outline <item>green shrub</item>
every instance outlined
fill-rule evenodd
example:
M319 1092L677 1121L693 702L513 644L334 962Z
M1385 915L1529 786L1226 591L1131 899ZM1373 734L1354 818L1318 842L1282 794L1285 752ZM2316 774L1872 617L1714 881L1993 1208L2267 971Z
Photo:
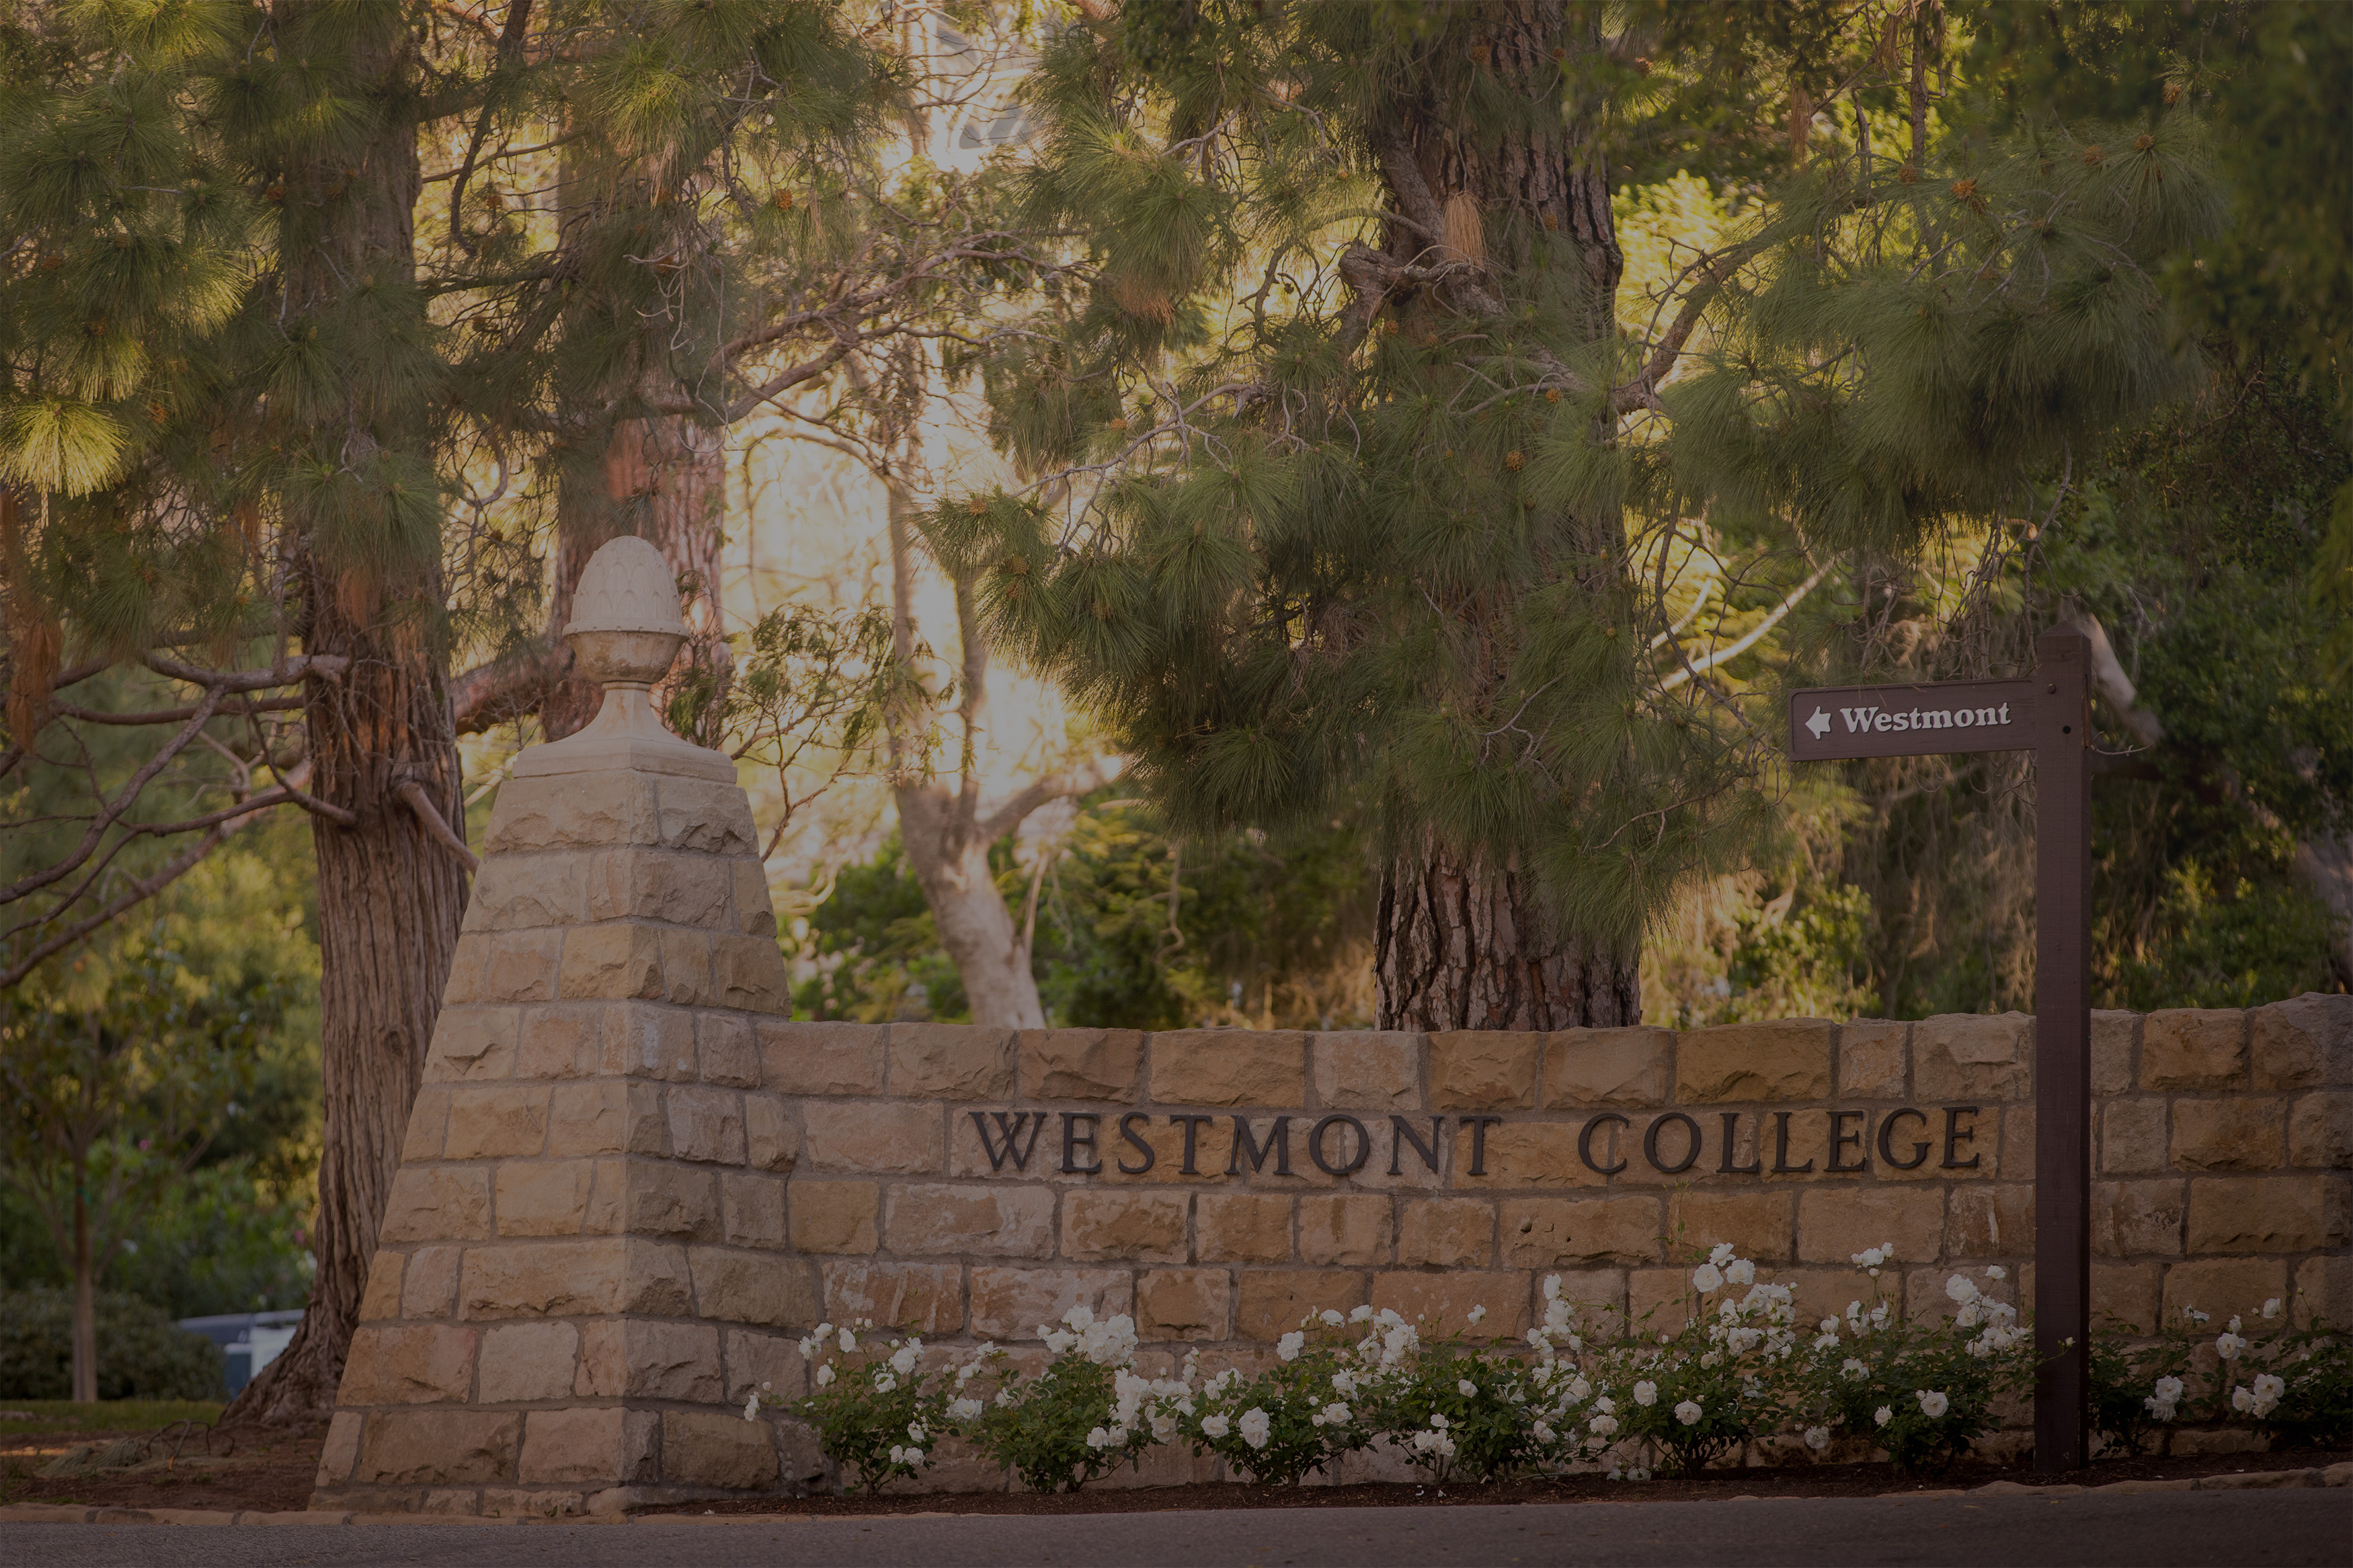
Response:
M1098 1321L1083 1304L1066 1312L1060 1328L1041 1324L1039 1333L1052 1357L1042 1374L1028 1380L1007 1378L978 1413L962 1415L958 1430L975 1439L983 1451L1038 1492L1071 1491L1124 1463L1135 1464L1149 1446L1175 1436L1175 1413L1163 1404L1188 1394L1184 1384L1145 1379L1129 1370L1136 1342L1133 1320L1124 1313Z
M226 1383L221 1351L204 1336L179 1328L163 1310L135 1297L111 1290L96 1294L99 1395L103 1399L217 1399ZM0 1399L63 1399L71 1396L72 1293L69 1289L37 1287L0 1293Z
M1178 1427L1196 1453L1216 1453L1234 1473L1261 1483L1291 1485L1370 1441L1374 1434L1365 1408L1380 1379L1378 1355L1352 1354L1335 1336L1344 1321L1336 1310L1326 1310L1279 1341L1276 1363L1251 1377L1232 1367L1208 1381L1179 1414ZM1365 1342L1377 1352L1377 1338Z
M800 1342L801 1352L812 1366L816 1393L798 1402L797 1410L816 1428L822 1451L871 1496L892 1478L912 1478L931 1465L936 1433L944 1426L948 1398L936 1379L920 1368L923 1346L919 1338L882 1340L870 1319L838 1327L827 1321ZM764 1386L748 1396L744 1416L755 1421L761 1406L786 1405Z

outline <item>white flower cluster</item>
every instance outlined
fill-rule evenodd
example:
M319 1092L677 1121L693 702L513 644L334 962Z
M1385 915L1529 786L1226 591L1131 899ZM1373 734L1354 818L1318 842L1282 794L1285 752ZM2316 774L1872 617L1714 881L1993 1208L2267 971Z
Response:
M2157 1379L2152 1395L2144 1400L2145 1408L2160 1422L2170 1422L2175 1418L2178 1405L2185 1388L2184 1381L2178 1376L2167 1375Z
M1133 1320L1125 1313L1097 1321L1091 1309L1082 1303L1071 1308L1063 1316L1061 1328L1040 1324L1039 1333L1050 1352L1059 1355L1074 1351L1097 1365L1124 1366L1131 1363L1138 1342Z
M1923 1415L1931 1419L1939 1418L1946 1415L1949 1407L1949 1396L1943 1391L1922 1390L1917 1392L1916 1396Z
M1429 1426L1413 1433L1410 1441L1415 1451L1451 1460L1458 1451L1456 1442L1449 1430L1449 1418L1441 1413L1432 1412L1429 1419Z
M2231 1402L2233 1409L2257 1418L2267 1416L2278 1405L2286 1389L2285 1382L2276 1374L2263 1373L2256 1376L2252 1386L2240 1385L2233 1388Z
M1965 1329L1983 1326L1983 1331L1965 1347L1970 1354L1980 1359L2011 1347L2026 1338L2026 1331L2019 1324L2016 1308L1984 1294L1979 1287L1964 1274L1956 1273L1948 1278L1946 1294L1959 1306L1955 1320L1957 1326ZM1990 1278L2000 1279L2005 1276L1998 1265L1986 1270Z
M1189 1380L1182 1379L1154 1379L1139 1375L1123 1367L1114 1369L1114 1394L1109 1424L1090 1429L1085 1441L1092 1449L1125 1448L1138 1430L1148 1428L1155 1441L1170 1442L1176 1437L1177 1415L1191 1415L1195 1409ZM1194 1363L1188 1359L1188 1373Z
M1856 1267L1863 1268L1873 1278L1879 1277L1883 1266L1894 1260L1896 1252L1893 1243L1883 1243L1880 1247L1869 1248L1852 1256L1852 1261Z

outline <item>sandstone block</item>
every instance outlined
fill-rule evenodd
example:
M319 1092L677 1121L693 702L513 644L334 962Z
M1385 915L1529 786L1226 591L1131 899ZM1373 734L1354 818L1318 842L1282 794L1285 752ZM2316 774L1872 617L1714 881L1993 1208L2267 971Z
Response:
M568 1399L574 1390L580 1336L578 1329L569 1321L551 1321L495 1326L482 1334L478 1399L484 1405Z
M755 1021L754 1027L766 1089L793 1095L871 1096L882 1092L884 1070L882 1026L842 1022L795 1022L764 1017Z
M1546 1269L1560 1265L1625 1264L1657 1260L1661 1255L1662 1226L1659 1198L1646 1194L1578 1200L1543 1198L1507 1199L1498 1206L1504 1262L1508 1268Z
M659 841L667 848L724 856L756 856L759 847L745 792L734 784L665 775L659 783Z
M401 1316L400 1306L404 1258L400 1254L378 1250L372 1258L357 1320L364 1322L396 1319Z
M1734 1245L1739 1257L1760 1262L1785 1262L1794 1258L1792 1197L1787 1191L1724 1191L1689 1190L1672 1194L1669 1205L1669 1232L1682 1247L1709 1247L1725 1241Z
M2342 1169L2353 1165L2353 1092L2327 1091L2301 1096L2294 1101L2289 1116L2288 1163L2297 1167Z
M732 1328L725 1331L726 1382L724 1402L738 1406L755 1388L790 1400L807 1393L807 1367L796 1341L789 1335ZM808 1472L792 1470L791 1475L795 1479Z
M1139 1336L1147 1341L1220 1341L1227 1337L1232 1291L1229 1272L1221 1268L1166 1268L1144 1271L1137 1283L1135 1317Z
M591 1159L509 1162L499 1167L494 1184L498 1233L504 1237L547 1237L582 1234L586 1219L596 1165Z
M885 1244L890 1251L903 1255L971 1254L997 1257L1044 1258L1054 1253L1054 1194L1043 1186L900 1184L892 1187L886 1204Z
M1838 1045L1838 1092L1842 1098L1853 1100L1902 1100L1905 1095L1909 1024L1885 1020L1856 1020L1840 1026Z
M1421 1105L1420 1073L1421 1036L1407 1031L1326 1031L1311 1036L1312 1073L1318 1105L1327 1110L1413 1111Z
M1062 1256L1080 1260L1126 1258L1165 1263L1187 1261L1188 1252L1188 1222L1191 1201L1189 1194L1150 1190L1084 1189L1071 1192L1063 1201Z
M521 1012L513 1007L476 1005L446 1005L436 1021L425 1071L426 1082L504 1079L512 1073Z
M2184 1009L2153 1011L2144 1021L2140 1064L2141 1088L2155 1090L2215 1090L2246 1087L2248 1065L2247 1014L2236 1009Z
M663 999L675 1005L699 1007L721 1004L732 1006L740 1005L735 998L723 998L714 976L714 942L706 933L690 929L663 928L659 931L659 946Z
M758 1089L761 1084L761 1067L751 1019L744 1015L727 1011L711 1010L696 1013L694 1022L700 1075L703 1082L736 1089Z
M1642 1331L1672 1332L1683 1327L1692 1318L1694 1309L1700 1306L1689 1290L1689 1269L1681 1266L1632 1269L1628 1272L1626 1311L1630 1322Z
M404 1404L464 1403L470 1393L474 1367L475 1331L450 1325L409 1326L363 1325L354 1331L338 1397L339 1403L355 1406Z
M838 1323L869 1318L882 1327L923 1334L954 1334L963 1327L965 1314L962 1270L960 1266L873 1262L844 1259L827 1261L823 1266L826 1319Z
M626 1002L603 1008L603 1038L600 1045L600 1071L607 1074L691 1083L698 1077L693 1014L683 1009L637 1002Z
M1533 1032L1490 1030L1462 1030L1434 1033L1429 1037L1430 1105L1436 1110L1490 1110L1534 1108L1545 1036Z
M482 1167L425 1166L406 1168L396 1173L379 1237L388 1243L486 1238L490 1224L490 1173Z
M482 976L491 938L488 933L462 933L452 950L450 972L443 991L444 1010L483 1001Z
M774 939L776 931L772 902L764 868L756 859L748 858L736 860L734 868L733 890L736 927L741 933Z
M404 1163L427 1163L441 1159L446 1137L450 1090L443 1085L428 1083L422 1086L413 1105L400 1155Z
M2110 1257L2180 1256L2184 1208L2183 1184L2178 1180L2094 1183L2092 1205L2092 1243L2094 1255Z
M1142 1088L1143 1035L1131 1029L1029 1029L1019 1032L1017 1043L1021 1094L1032 1099L1071 1100L1124 1104L1135 1101Z
M1684 1103L1800 1100L1828 1098L1831 1089L1831 1042L1836 1027L1826 1020L1801 1018L1684 1030L1678 1037L1676 1098Z
M1914 1085L1916 1095L1932 1101L1998 1101L2031 1095L2033 1021L2031 1016L2013 1012L1998 1015L1943 1015L1913 1026Z
M1560 1282L1560 1299L1586 1313L1623 1313L1628 1300L1628 1271L1621 1269L1599 1269L1592 1270L1546 1270L1535 1281L1540 1294L1545 1279L1557 1278Z
M718 876L707 858L666 852L649 847L630 847L606 851L589 858L585 878L586 919L595 921L649 921L714 930L731 930L729 902L733 875Z
M803 1252L861 1254L872 1253L878 1247L879 1188L870 1182L815 1182L804 1180L790 1184L789 1196L791 1237L794 1247Z
M453 1246L420 1247L409 1255L403 1277L399 1316L411 1319L448 1317L454 1312L462 1248Z
M1474 1338L1520 1339L1527 1328L1530 1315L1529 1285L1526 1276L1515 1273L1452 1273L1385 1272L1374 1276L1370 1303L1377 1309L1392 1309L1407 1319L1420 1323L1426 1338L1443 1332L1468 1331ZM1474 1325L1471 1315L1474 1308L1486 1309Z
M2170 1264L2166 1269L2163 1289L2163 1318L2168 1327L2184 1327L2184 1311L2192 1307L2211 1314L2217 1326L2236 1313L2258 1318L2264 1300L2285 1298L2288 1268L2283 1259L2252 1258L2208 1258Z
M572 929L564 943L559 989L565 998L661 1000L665 996L660 958L660 933L657 928L633 922L616 922Z
M1398 1261L1400 1265L1482 1268L1492 1266L1496 1217L1493 1205L1482 1200L1441 1198L1405 1202L1398 1219Z
M2233 1097L2222 1100L2176 1099L2173 1107L2172 1163L2178 1168L2195 1171L2270 1171L2284 1163L2285 1146L2282 1128L2285 1102L2278 1099Z
M797 1258L721 1247L695 1247L688 1248L697 1311L702 1318L783 1328L812 1325L818 1317L816 1282L811 1265Z
M2348 1238L2347 1184L2327 1174L2265 1177L2207 1177L2191 1182L2187 1244L2189 1252L2295 1252L2346 1246Z
M775 1440L767 1422L746 1422L738 1415L712 1413L665 1411L662 1417L662 1468L665 1479L695 1485L740 1489L765 1488L775 1482L779 1468Z
M923 1174L938 1173L943 1160L942 1110L936 1105L812 1100L802 1105L807 1157L813 1171Z
M2014 1184L1997 1185L1972 1184L1955 1187L1949 1195L1945 1233L1944 1257L1949 1259L2020 1258L2031 1256L2034 1247L2033 1191L2031 1184Z
M555 1085L551 1091L548 1152L551 1155L613 1154L630 1153L659 1155L667 1152L667 1122L658 1086L606 1079L600 1082Z
M576 856L559 854L494 855L484 860L470 898L462 929L468 931L497 931L516 929L577 925L588 919L582 863Z
M746 1158L740 1094L723 1089L673 1086L667 1092L667 1107L671 1154L678 1159L741 1166Z
M1124 1269L1013 1268L976 1266L971 1269L969 1332L976 1337L1003 1341L1039 1339L1041 1324L1057 1323L1071 1307L1084 1303L1099 1318L1134 1311L1133 1277Z
M754 1093L745 1095L744 1103L747 1163L758 1170L789 1173L797 1163L800 1148L800 1132L791 1121L784 1100L776 1095Z
M786 1247L786 1184L781 1179L729 1171L721 1176L724 1239L732 1246L780 1248Z
M1857 1253L1894 1241L1898 1259L1922 1263L1937 1258L1944 1227L1943 1194L1936 1188L1810 1188L1800 1193L1798 1236L1799 1259L1807 1262L1845 1264Z
M1151 1098L1164 1104L1279 1108L1303 1106L1306 1096L1305 1040L1300 1033L1222 1029L1200 1029L1155 1033L1149 1038Z
M711 1404L722 1398L719 1329L712 1325L625 1319L595 1321L581 1326L577 1373L569 1393L582 1398L670 1399Z
M655 832L653 781L648 775L622 771L533 778L512 778L501 784L485 837L486 855L543 849L652 842Z
M1544 1074L1544 1103L1548 1107L1615 1106L1655 1106L1667 1096L1674 1037L1671 1031L1654 1026L1556 1031L1547 1037Z
M685 1261L678 1247L634 1238L614 1237L595 1240L524 1242L470 1247L465 1254L459 1289L460 1316L471 1320L643 1312L674 1316L692 1310L685 1286Z
M517 1077L539 1079L561 1079L593 1076L598 1069L602 1029L601 1010L593 1004L557 1004L523 1009L515 1070Z
M2034 1175L2035 1153L2035 1110L2031 1100L2004 1107L2000 1124L1998 1170L2005 1179L2031 1181ZM1989 1156L1982 1162L1989 1169L1980 1173L1992 1174L1998 1161ZM1992 1155L1982 1132L1976 1147ZM1977 1121L1982 1128L1985 1118L1979 1117Z
M718 1239L722 1219L717 1173L657 1161L629 1161L626 1180L626 1228L633 1235L709 1240Z
M888 1092L902 1098L1001 1100L1012 1095L1016 1079L1014 1031L1002 1028L902 1022L888 1026Z
M1260 1262L1288 1262L1292 1257L1292 1198L1277 1195L1203 1194L1198 1200L1197 1211L1198 1255L1202 1261Z
M723 934L711 940L712 997L721 1005L755 1013L788 1016L790 1012L790 978L782 955L773 938Z
M2094 1328L2109 1323L2134 1334L2153 1335L2159 1331L2159 1300L2164 1266L2154 1262L2119 1263L2094 1261L2091 1267L2091 1312Z
M1345 1312L1367 1299L1365 1275L1346 1270L1287 1268L1243 1270L1238 1275L1234 1330L1239 1338L1271 1342L1294 1330L1307 1318L1326 1309Z
M351 1477L355 1485L481 1484L512 1479L523 1420L520 1414L447 1410L375 1411L366 1422Z
M1387 1266L1391 1260L1392 1205L1388 1197L1366 1194L1303 1196L1299 1201L1299 1249L1302 1263L1332 1266Z
M559 959L565 933L561 928L537 931L501 932L488 938L479 989L479 1000L492 1003L520 1003L550 1001L557 994Z
M2305 1259L2295 1268L2292 1321L2303 1326L2322 1320L2334 1326L2353 1322L2353 1258L2341 1253Z
M526 1417L519 1479L528 1484L617 1482L631 1468L626 1457L628 1412L617 1405L533 1411Z
M2095 1097L2127 1094L2134 1086L2135 1047L2140 1015L2126 1011L2095 1010L2091 1013L2090 1051L2091 1055L2092 1092Z
M2250 1016L2250 1042L2256 1089L2353 1088L2353 996L2310 994L2253 1010Z
M1454 1130L1451 1174L1453 1184L1461 1187L1527 1188L1533 1187L1601 1186L1607 1178L1586 1165L1577 1152L1580 1122L1560 1121L1514 1121L1486 1128L1484 1139L1484 1175L1472 1174L1473 1134L1470 1128ZM1594 1141L1595 1159L1605 1165L1612 1163L1603 1152L1615 1125L1606 1125ZM1639 1148L1633 1158L1640 1164Z
M2168 1168L2168 1126L2167 1101L2158 1097L2131 1097L2110 1100L2097 1107L2097 1142L2095 1168L2105 1173L2116 1174L2157 1172Z
M545 1144L549 1091L543 1085L516 1085L457 1087L451 1090L444 1157L455 1160L539 1154Z
M341 1485L348 1481L356 1460L364 1416L357 1411L338 1410L332 1416L314 1484L321 1488Z

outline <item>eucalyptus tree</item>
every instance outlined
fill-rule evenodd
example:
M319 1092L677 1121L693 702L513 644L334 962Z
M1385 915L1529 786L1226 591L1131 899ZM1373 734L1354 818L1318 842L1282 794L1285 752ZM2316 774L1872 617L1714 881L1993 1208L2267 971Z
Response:
M1548 1028L1637 1021L1641 934L1686 878L1744 855L1782 787L1769 698L1796 657L1864 660L1883 571L1936 540L1975 540L1979 568L1952 618L1961 626L2031 544L2037 490L2107 425L2189 384L2195 353L2176 347L2154 268L2220 219L2188 107L2106 130L2043 123L2000 143L1969 132L1966 76L1940 6L1665 7L1544 0L1343 5L1206 2L1182 7L1091 6L1046 49L1030 90L1041 142L1028 177L1032 227L1076 230L1082 286L1033 295L1029 333L975 358L1022 482L939 506L926 522L934 548L982 584L991 629L1098 708L1176 827L1304 819L1354 793L1386 835L1376 963L1384 1026ZM1685 253L1652 297L1624 296L1617 182L1670 157L1747 193L1736 233ZM1703 616L1690 566L1738 557L1728 590ZM1986 665L1998 650L1961 637L1959 663Z

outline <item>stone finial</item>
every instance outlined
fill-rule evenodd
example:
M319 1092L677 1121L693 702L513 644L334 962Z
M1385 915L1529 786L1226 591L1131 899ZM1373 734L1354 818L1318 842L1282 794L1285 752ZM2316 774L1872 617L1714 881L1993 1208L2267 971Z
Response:
M575 595L575 613L564 630L578 674L604 687L604 701L593 721L572 737L527 751L514 767L517 777L627 769L734 781L733 765L720 753L679 739L664 727L651 702L651 687L667 674L687 634L671 571L657 549L642 538L623 535L600 546L584 571Z

